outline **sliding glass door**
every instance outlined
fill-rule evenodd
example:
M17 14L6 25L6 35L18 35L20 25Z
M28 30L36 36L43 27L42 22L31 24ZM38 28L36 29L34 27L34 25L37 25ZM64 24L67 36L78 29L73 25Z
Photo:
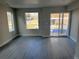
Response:
M69 13L51 13L50 16L50 36L67 36L69 31L69 28L68 30L69 27L68 28L69 25Z

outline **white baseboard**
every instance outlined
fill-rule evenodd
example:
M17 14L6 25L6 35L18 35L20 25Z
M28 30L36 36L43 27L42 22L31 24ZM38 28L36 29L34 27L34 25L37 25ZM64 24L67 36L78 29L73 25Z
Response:
M1 44L0 43L0 47L4 46L5 45L9 42L14 38L17 36L19 35L17 35L9 39Z
M37 34L39 35L35 34L21 34L21 36L43 36L41 35Z
M47 37L51 37L47 35L46 35L34 34L21 34L21 36L38 36Z

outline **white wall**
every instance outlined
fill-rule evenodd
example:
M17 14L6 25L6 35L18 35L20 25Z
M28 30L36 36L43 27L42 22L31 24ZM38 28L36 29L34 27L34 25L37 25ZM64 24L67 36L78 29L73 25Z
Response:
M75 30L76 33L77 31L76 36L77 41L76 43L76 47L75 51L76 49L74 59L79 59L79 9L75 11L78 13L76 13L77 17L78 22L77 20L77 27L78 25L77 29L78 31Z
M72 24L71 29L71 34L72 40L73 38L76 42L76 49L74 57L74 59L79 59L79 0L77 0L74 4L74 2L68 6L68 10L72 11L72 22L71 26Z
M74 59L79 59L79 20L78 23L78 30L77 41L75 54Z
M72 16L73 14L72 19L72 26L71 30L72 28L71 33L72 38L76 40L76 46L75 50L77 50L75 52L74 59L79 59L79 8L78 10L79 6L78 8L74 10Z
M33 36L43 36L47 37L50 36L50 13L53 12L61 12L65 9L62 7L63 8L59 7L55 7L57 8L40 8L34 9L36 8L32 9L20 9L16 10L19 12L17 13L18 15L19 29L20 34L24 36L30 36L28 35ZM30 12L31 11L39 12L39 22L40 26L39 24L39 29L33 30L29 30L25 28L25 17L24 13L26 12Z
M77 41L76 48L75 55L74 59L79 59L79 20L78 22L78 30Z
M79 14L79 9L77 10L72 11L72 18L71 27L71 31L70 35L71 39L74 39L72 40L77 41L77 36L78 30L78 26Z
M71 20L72 20L71 25L71 31L70 35L71 39L74 39L72 40L77 41L78 30L78 26L79 14L79 0L76 0L76 1L67 6L67 10L72 11L72 15Z
M11 40L17 35L15 30L14 32L9 32L8 25L7 16L6 12L9 11L13 12L13 10L12 9L7 6L9 5L6 5L0 4L0 47L7 43Z

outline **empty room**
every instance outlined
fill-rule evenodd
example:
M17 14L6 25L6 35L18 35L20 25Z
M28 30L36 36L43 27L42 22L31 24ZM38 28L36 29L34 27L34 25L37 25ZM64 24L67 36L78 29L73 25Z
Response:
M79 1L77 0L0 0L0 59L79 59Z

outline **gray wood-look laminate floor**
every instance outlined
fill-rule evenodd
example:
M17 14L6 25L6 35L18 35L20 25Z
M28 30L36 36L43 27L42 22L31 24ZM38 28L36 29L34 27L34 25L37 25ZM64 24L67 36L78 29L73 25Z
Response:
M73 40L66 38L52 38L54 37L49 38L37 37L21 37L19 38L18 38L14 40L7 45L1 48L0 49L0 59L73 59L74 55L75 46L75 42Z

